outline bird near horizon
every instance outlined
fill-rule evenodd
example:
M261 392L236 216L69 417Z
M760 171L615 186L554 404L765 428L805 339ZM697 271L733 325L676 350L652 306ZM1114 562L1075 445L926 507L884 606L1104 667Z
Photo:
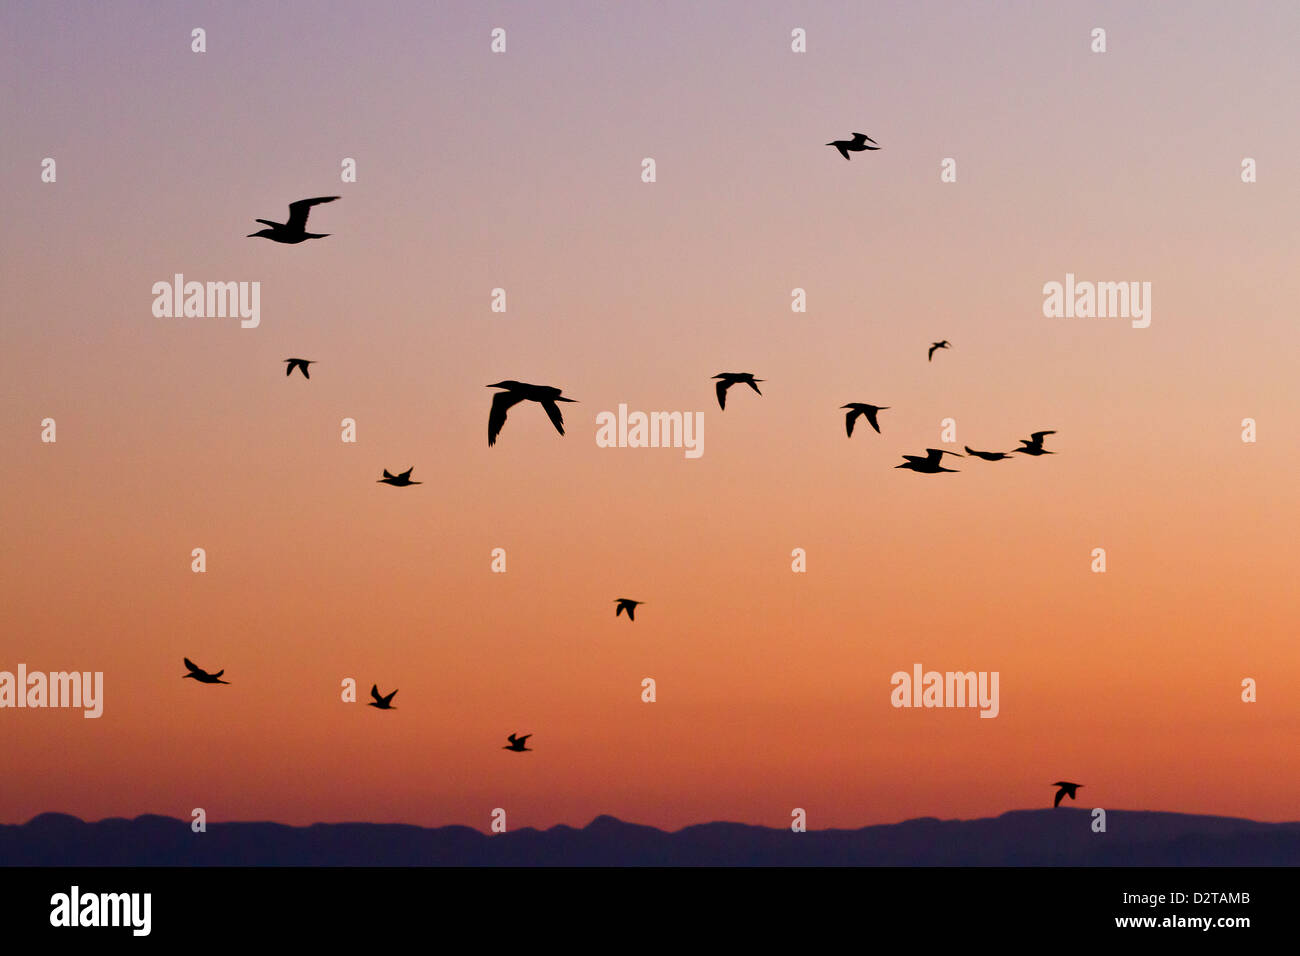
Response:
M725 410L726 393L731 386L737 384L747 384L757 393L761 396L757 383L765 380L755 379L753 373L719 373L712 377L719 380L716 384L715 389L720 409Z
M1038 456L1046 454L1055 454L1055 452L1045 450L1043 447L1044 436L1057 433L1053 430L1033 432L1029 440L1023 439L1019 440L1024 447L1015 449L1014 448L1013 453L1022 453L1033 456Z
M279 243L292 244L300 243L308 239L324 238L331 234L323 234L307 233L305 227L312 206L335 201L341 197L331 196L296 201L289 204L289 218L284 224L262 219L254 219L268 227L246 237L263 237Z
M576 402L576 400L562 396L560 388L536 385L512 380L505 380L485 387L504 389L493 396L488 425L488 444L493 447L506 421L508 410L519 402L527 400L541 404L559 434L564 435L563 418L557 402Z
M644 602L624 598L616 599L616 618L625 610L630 621L633 621L635 608L637 606L646 603Z
M863 415L878 434L881 431L877 419L877 412L890 408L886 406L876 406L864 403L850 403L840 407L851 410L846 414L846 430L848 438L852 436L856 418Z
M300 369L304 378L310 378L309 374L308 365L316 363L316 360L308 360L297 358L290 358L281 361L287 363L286 372L286 376L290 376L295 368Z
M896 468L907 469L922 473L958 472L957 470L941 467L940 463L942 455L947 454L959 457L965 457L959 453L939 449L927 448L927 456L902 455L906 462L895 466Z
M939 349L947 349L951 347L951 345L946 339L938 342L932 343L928 351L928 361L932 361L934 352Z
M182 679L194 679L198 682L212 684L229 684L230 682L219 679L224 673L224 669L214 673L209 673L200 668L196 665L188 658L184 658L185 667L191 672L184 675Z
M1006 459L1010 459L1010 453L978 451L973 449L969 446L964 446L967 453L974 457L989 461L997 461Z
M410 476L413 470L413 467L397 475L392 474L386 469L383 470L383 477L376 482L378 483L384 483L399 487L422 484L422 482L411 480Z
M854 133L852 140L843 140L833 141L824 145L836 147L845 160L850 160L849 152L871 151L881 149L874 140L862 133Z
M378 691L377 684L372 685L371 695L374 700L367 705L380 709L395 709L390 702L398 691L395 690L386 696L381 696Z
M525 746L525 743L533 734L527 734L518 737L513 733L507 737L509 744L501 748L517 752L531 751L532 749Z
M1057 781L1051 785L1059 788L1055 796L1054 804L1054 808L1058 807L1063 797L1068 795L1071 800L1076 800L1076 790L1083 785L1081 784L1063 781Z

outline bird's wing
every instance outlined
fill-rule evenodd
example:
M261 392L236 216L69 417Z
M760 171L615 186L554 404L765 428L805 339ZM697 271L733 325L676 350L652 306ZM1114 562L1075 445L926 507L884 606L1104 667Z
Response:
M863 411L868 421L879 434L880 430L877 419L878 408L873 407Z
M754 379L750 379L746 381L754 391L761 395L762 394L758 387L757 383Z
M940 460L945 451L941 449L927 448L927 456L926 460L936 463Z
M508 409L524 399L521 396L509 391L502 391L494 394L491 408L488 427L489 445L493 445L505 422Z
M411 474L413 470L413 465L410 469L409 467L405 472L401 473L397 476L400 479L408 479Z
M864 134L854 132L852 141L854 145L861 146L869 138Z
M204 671L187 658L184 658L184 664L191 673L200 674L206 673Z
M396 689L388 695L382 698L383 703L389 704L395 695L398 691Z
M283 360L287 363L286 370L286 376L290 376L296 364L296 360L290 359L288 360Z
M564 436L564 431L562 414L557 403L553 400L546 400L541 403L552 423L560 434Z
M623 611L625 607L624 603L620 601L616 607L616 617L618 617Z
M371 695L376 702L381 702L384 700L379 693L377 688L377 684L372 685Z
M627 613L630 621L634 621L634 614L635 606L637 602L630 602L627 608Z
M836 142L828 145L832 145L836 147L845 160L850 160L849 153L843 142Z
M846 428L847 436L851 438L856 418L860 410L854 409L848 412L846 416Z
M1055 797L1054 804L1054 808L1059 806L1059 804L1066 792L1064 788L1060 788L1057 792Z
M289 204L290 215L286 225L290 230L301 230L305 229L308 216L312 206L333 201L341 197L334 196L332 197L321 197L296 201Z
M731 382L724 380L719 380L716 384L715 389L720 409L725 410L725 404L726 392Z
M211 677L216 678L220 678L224 673L224 668L210 675Z
M384 479L393 479L395 476L390 473L387 469L383 469L383 475Z
M309 367L308 369L309 362L302 362L298 364L300 368L304 377L309 379Z
M512 744L516 744L516 735L513 733L508 736L508 741Z
M1045 436L1057 433L1053 430L1042 431L1031 433L1031 436L1034 444L1041 444Z
M524 743L533 735L531 734L520 736L516 741L512 734L512 741L522 745Z
M928 351L928 360L932 361L932 357L934 352L940 346L936 345L932 345Z

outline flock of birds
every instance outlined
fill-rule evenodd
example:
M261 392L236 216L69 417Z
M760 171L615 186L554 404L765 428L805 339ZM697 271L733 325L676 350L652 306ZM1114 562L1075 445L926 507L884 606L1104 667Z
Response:
M558 433L564 435L564 420L558 403L577 401L564 396L560 388L505 379L485 387L500 389L492 398L488 422L488 445L494 446L506 422L509 410L523 401L539 403ZM263 219L254 220L268 227L247 236L265 238L278 243L293 244L330 235L305 231L308 217L312 207L337 200L338 195L300 200L289 204L289 217L283 224ZM968 455L988 461L1006 460L1016 453L1034 456L1055 453L1043 448L1044 438L1055 430L1034 431L1029 439L1020 439L1021 446L1009 452L976 450L964 445ZM894 467L927 474L952 473L957 470L941 466L942 456L965 457L959 453L943 449L928 448L925 455L903 455L904 463ZM725 411L728 390L735 385L746 385L761 396L758 379L751 372L725 372L715 375L715 391L720 410ZM857 418L865 418L878 435L881 431L878 413L891 407L855 402L840 407L848 410L845 421L847 437L852 437ZM851 152L875 151L882 148L866 134L854 133L851 140L837 140L825 145L835 147L847 161ZM185 657L186 677L206 684L230 684L221 678L225 669L209 674ZM385 468L378 482L400 488L423 483L411 479L413 467L394 475ZM316 361L295 357L284 359L287 377L297 369L305 379L310 379L309 366ZM370 706L382 710L393 710L392 701L398 690L382 696L376 684L372 686ZM627 598L616 598L615 618L626 612L629 621L634 621L635 608L645 603ZM1059 805L1063 795L1073 799L1080 784L1058 781L1054 807ZM519 752L532 751L524 744L533 734L518 736L512 732L504 749ZM952 348L946 339L930 343L926 361L931 362L936 351Z

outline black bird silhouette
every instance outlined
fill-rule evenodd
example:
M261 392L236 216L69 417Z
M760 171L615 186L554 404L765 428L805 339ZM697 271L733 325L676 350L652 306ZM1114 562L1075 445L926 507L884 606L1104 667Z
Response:
M303 377L309 379L309 374L308 365L315 364L315 360L306 360L298 358L290 358L283 360L287 365L286 376L289 376L295 368L301 369Z
M850 409L846 417L846 429L848 437L852 436L856 418L861 415L865 415L871 426L880 434L877 418L877 412L890 408L886 406L878 406L862 403L851 403L840 407L846 409Z
M378 480L377 483L386 483L391 485L401 487L423 483L419 481L412 481L410 477L413 467L397 475L393 475L385 468L383 472L384 477Z
M1024 447L1015 449L1014 448L1013 453L1017 452L1035 456L1039 456L1045 454L1054 454L1055 452L1048 451L1043 448L1044 436L1057 433L1053 430L1041 431L1032 433L1030 441L1023 439L1019 440Z
M535 401L542 405L559 434L564 436L563 417L556 402L577 402L573 399L563 397L559 388L535 385L511 380L505 380L485 387L505 389L493 396L488 425L488 445L493 446L505 423L508 410L517 403L526 400Z
M248 235L248 237L263 237L279 243L296 244L309 239L322 238L331 234L322 234L306 233L305 228L311 207L336 200L341 197L334 196L300 200L289 204L289 217L286 223L278 223L263 219L254 220L269 227Z
M200 668L187 658L184 658L184 664L190 672L184 675L182 679L194 679L199 682L211 684L229 684L230 682L219 679L224 673L224 669L212 674L209 673Z
M532 749L525 746L525 742L533 735L529 734L518 737L513 733L507 738L511 743L501 749L511 750L517 752L531 751Z
M968 446L964 446L966 451L969 455L990 461L996 461L1010 458L1010 453L977 451Z
M1063 797L1068 795L1072 801L1076 799L1076 789L1084 785L1081 784L1063 781L1057 781L1051 785L1059 788L1055 796L1054 807L1058 807Z
M371 695L375 699L367 704L378 709L393 709L391 702L393 698L398 691L396 690L386 696L381 696L378 691L377 684L372 685Z
M902 455L906 463L894 467L913 470L922 473L956 472L958 470L943 468L940 464L941 456L945 454L953 455L957 457L965 457L960 454L942 449L927 448L927 456Z
M946 339L939 342L932 343L928 351L928 361L932 361L933 354L938 349L945 349L950 348L950 344Z
M740 383L747 384L757 393L762 394L756 383L764 381L755 379L753 373L720 373L712 377L719 380L715 387L717 398L721 409L725 410L726 391L733 385Z
M833 141L825 145L836 147L845 160L850 160L849 152L867 151L880 149L879 145L865 145L869 143L876 144L874 140L862 133L853 133L853 140L845 140Z
M624 598L616 599L616 617L625 610L630 621L634 620L634 613L635 607L646 602L643 602Z

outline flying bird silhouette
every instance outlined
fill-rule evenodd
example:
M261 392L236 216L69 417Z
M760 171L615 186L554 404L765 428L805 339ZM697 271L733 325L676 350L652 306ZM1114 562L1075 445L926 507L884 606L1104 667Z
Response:
M845 140L833 141L824 145L836 147L845 160L849 160L849 152L856 152L881 149L878 145L866 145L867 143L876 144L874 140L862 133L854 133L852 140Z
M969 455L989 461L996 461L1005 459L1009 459L1011 453L978 451L968 446L964 446L966 451Z
M1053 430L1035 432L1031 434L1031 439L1027 440L1023 439L1019 440L1024 447L1015 449L1014 448L1013 453L1022 453L1034 456L1038 456L1046 454L1054 454L1055 452L1048 451L1043 448L1044 436L1057 433Z
M577 402L573 399L563 397L559 388L535 385L511 380L505 380L485 387L505 389L493 396L488 425L488 445L493 446L505 423L508 410L517 403L528 400L541 404L559 434L564 435L563 418L557 402Z
M308 367L311 364L315 364L315 360L306 360L298 358L290 358L281 361L287 362L286 372L286 376L290 376L295 367L300 369L304 378L310 378Z
M635 607L646 602L643 602L624 598L616 599L616 618L625 610L630 621L634 621L634 613Z
M941 449L927 448L927 456L902 455L905 460L904 464L897 465L896 468L908 469L923 473L955 472L958 470L941 467L940 462L942 455L947 454L964 458L961 454Z
M1051 785L1059 788L1055 796L1054 807L1058 807L1063 797L1068 795L1071 800L1075 800L1077 788L1084 786L1081 784L1062 781L1057 781Z
M719 380L715 387L717 398L721 409L725 410L726 391L733 385L741 383L749 385L757 393L762 394L758 387L757 383L763 381L754 378L753 373L720 373L712 377Z
M378 691L377 684L372 685L371 695L375 699L367 704L378 709L393 709L391 702L393 698L398 691L395 690L386 696L381 696Z
M184 664L190 672L184 675L182 679L194 679L199 682L211 684L229 684L230 682L219 679L224 673L224 669L211 674L200 668L187 658L184 658Z
M865 416L870 425L880 434L880 429L877 419L877 413L881 410L888 409L888 406L878 406L862 403L851 403L840 407L846 409L850 409L846 416L846 429L848 437L852 437L855 421L858 416Z
M933 354L938 349L946 349L950 348L950 344L946 339L939 342L932 343L928 351L928 361L932 361Z
M300 243L308 239L322 238L331 234L306 233L305 228L311 207L336 200L341 197L334 196L300 200L289 204L289 217L286 223L278 223L263 219L254 220L269 227L249 235L246 237L263 237L279 243L294 244Z
M377 483L385 483L395 486L401 487L420 484L423 482L410 480L410 476L414 467L408 468L405 472L395 475L391 474L387 469L383 470L383 478L377 480Z
M510 743L501 749L511 750L517 752L531 751L532 749L525 746L525 742L533 735L529 734L518 737L513 733L507 738Z

